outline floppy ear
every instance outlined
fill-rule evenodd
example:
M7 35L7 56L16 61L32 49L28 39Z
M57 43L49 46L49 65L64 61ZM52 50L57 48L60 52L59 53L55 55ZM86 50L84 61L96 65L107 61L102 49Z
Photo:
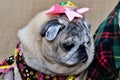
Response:
M82 21L83 21L84 24L88 31L90 31L91 27L91 24L90 23L85 21L85 16L83 14L83 18L79 19Z
M50 21L44 26L43 27L40 34L41 34L42 37L44 37L49 41L50 41L54 40L59 32L63 29L64 25L59 23L57 19Z
M41 30L40 35L43 37L45 37L46 33L50 26L54 25L55 24L59 23L57 19L53 19L55 20L48 21L45 25L44 24Z
M45 37L45 34L49 27L49 25L47 25L43 26L43 28L41 30L40 35L43 37Z
M45 36L48 41L51 41L55 39L61 28L61 25L54 25L50 27L49 27L47 31Z

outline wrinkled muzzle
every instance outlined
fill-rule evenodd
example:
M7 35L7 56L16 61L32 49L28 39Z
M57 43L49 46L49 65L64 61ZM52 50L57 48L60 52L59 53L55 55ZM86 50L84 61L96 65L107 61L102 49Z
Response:
M78 62L82 62L82 63L86 62L88 58L87 53L85 49L84 42L80 41L80 40L77 36L73 36L73 37L68 38L60 44L62 49L65 51L69 52L64 55L60 57L59 58L60 62L67 65L74 65L78 63Z

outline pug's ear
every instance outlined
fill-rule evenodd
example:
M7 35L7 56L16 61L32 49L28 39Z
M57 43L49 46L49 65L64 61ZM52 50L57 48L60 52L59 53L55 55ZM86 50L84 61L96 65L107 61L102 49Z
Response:
M58 23L58 21L59 20L55 19L53 20L52 20L46 23L41 30L40 35L43 37L45 37L46 32L51 25L54 24Z
M83 18L80 18L81 22L82 20L84 24L89 31L90 31L91 27L91 24L90 23L85 21L85 16L83 14Z
M41 29L40 35L43 37L45 37L46 31L48 30L49 26L50 25L46 25L42 27L44 28Z
M46 34L45 38L49 41L50 41L54 40L57 36L59 32L60 31L62 26L60 25L53 25L49 27L46 33Z
M41 36L44 37L49 41L51 41L55 39L60 31L64 28L64 25L59 23L58 20L54 19L56 20L53 20L49 22L45 25L41 31Z

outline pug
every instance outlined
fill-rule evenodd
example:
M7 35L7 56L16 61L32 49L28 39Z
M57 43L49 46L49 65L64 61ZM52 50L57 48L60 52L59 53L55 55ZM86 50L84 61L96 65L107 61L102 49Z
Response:
M64 14L53 16L46 15L45 11L44 11L40 13L35 17L33 18L29 24L22 29L18 31L18 36L20 40L20 42L18 46L19 50L19 55L17 56L23 56L19 58L23 60L23 64L27 64L28 65L26 66L31 68L29 69L23 67L27 67L25 66L20 66L21 65L16 62L20 62L16 59L18 58L15 58L14 77L15 80L86 80L86 79L88 68L92 61L94 57L94 46L93 39L90 32L90 24L83 19L85 18L75 18L71 21L69 21L67 17ZM29 77L33 74L37 74L34 72L40 73L39 78L40 79L33 77L35 78ZM11 71L10 74L8 74L4 76L4 80L8 80L8 77L10 77ZM23 69L24 70L18 69L22 67L24 68ZM35 71L31 72L29 71L32 69ZM12 77L11 80L13 80Z

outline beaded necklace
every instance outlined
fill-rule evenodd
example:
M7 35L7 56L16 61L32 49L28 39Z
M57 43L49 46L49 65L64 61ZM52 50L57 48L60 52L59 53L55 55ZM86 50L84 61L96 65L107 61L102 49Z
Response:
M56 75L58 76L52 76L48 74L45 74L41 72L39 72L36 70L27 65L24 59L23 54L21 51L20 46L17 46L17 49L15 50L16 60L17 66L21 76L22 80L74 80L75 78L75 76L62 76Z

